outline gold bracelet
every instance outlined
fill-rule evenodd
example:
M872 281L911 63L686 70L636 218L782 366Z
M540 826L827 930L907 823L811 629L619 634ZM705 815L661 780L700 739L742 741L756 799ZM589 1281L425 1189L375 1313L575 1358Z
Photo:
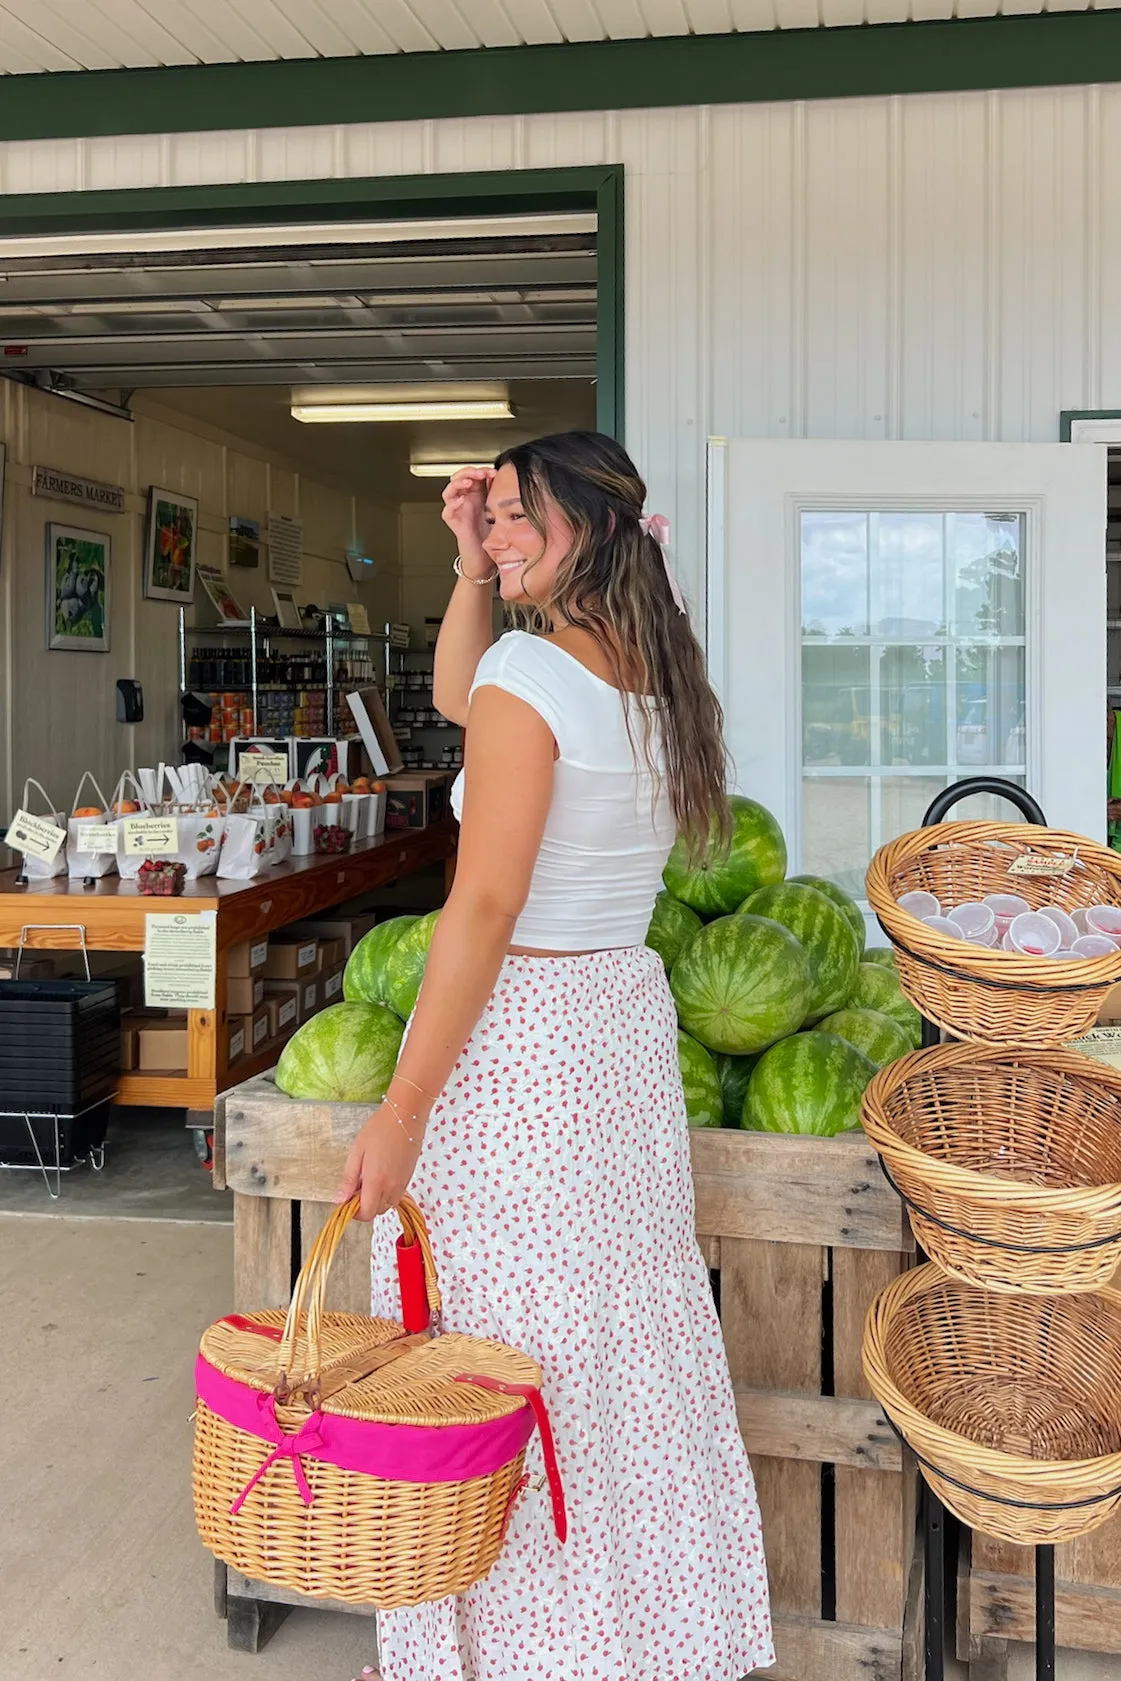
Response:
M393 1099L386 1095L383 1102L391 1108L395 1119L411 1145L415 1146L422 1142L424 1133L419 1139L411 1134L406 1126L398 1108ZM413 1121L419 1120L420 1116L413 1116Z
M416 1082L398 1073L394 1073L393 1080L406 1084L433 1103L437 1102L438 1098L422 1087Z
M489 574L482 578L475 577L465 572L462 566L462 557L457 554L453 563L453 571L459 578L481 587L491 583L500 575L497 567Z

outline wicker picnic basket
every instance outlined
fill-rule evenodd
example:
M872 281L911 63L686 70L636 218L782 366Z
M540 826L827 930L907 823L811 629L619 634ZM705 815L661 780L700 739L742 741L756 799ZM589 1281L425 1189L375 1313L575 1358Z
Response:
M1022 1545L1052 1544L1076 1538L1099 1526L1121 1506L1121 1293L1111 1289L1092 1294L1049 1297L997 1294L964 1284L928 1264L901 1275L876 1298L867 1316L862 1351L864 1374L875 1396L917 1459L932 1490L962 1521L993 1537Z
M1069 912L1101 903L1121 903L1121 855L1075 834L1033 825L965 821L939 824L903 835L877 850L866 875L866 894L882 928L894 944L901 987L924 1016L959 1038L1029 1047L1070 1042L1093 1027L1108 990L1121 979L1121 952L1077 962L1016 954L969 944L932 929L898 906L898 896L913 890L928 890L945 906L981 899L992 892L1015 892L1034 908L1051 904ZM1074 866L1065 876L1048 878L1008 874L1010 865L1025 854L1074 856Z
M1121 1072L1071 1051L1005 1049L958 1042L915 1052L881 1069L864 1092L861 1122L888 1176L908 1207L915 1237L929 1257L954 1277L993 1291L1038 1294L1093 1291L1108 1283L1121 1261Z
M288 1310L229 1316L206 1330L196 1368L197 1405L193 1478L196 1518L201 1539L216 1556L248 1577L310 1595L391 1609L461 1593L488 1572L501 1550L509 1513L522 1487L526 1444L536 1424L541 1434L558 1538L564 1540L564 1507L549 1428L540 1397L541 1370L529 1357L502 1344L450 1332L436 1336L440 1301L432 1252L423 1218L410 1198L397 1205L403 1233L398 1245L404 1323L323 1310L329 1268L358 1201L343 1205L330 1216L301 1271Z

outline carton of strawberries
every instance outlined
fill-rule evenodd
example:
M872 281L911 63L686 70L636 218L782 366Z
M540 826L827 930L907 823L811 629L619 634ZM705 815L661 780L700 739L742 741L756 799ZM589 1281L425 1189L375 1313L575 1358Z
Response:
M186 867L183 863L166 860L146 859L141 864L137 873L137 885L140 893L157 896L178 896L183 893L186 876Z

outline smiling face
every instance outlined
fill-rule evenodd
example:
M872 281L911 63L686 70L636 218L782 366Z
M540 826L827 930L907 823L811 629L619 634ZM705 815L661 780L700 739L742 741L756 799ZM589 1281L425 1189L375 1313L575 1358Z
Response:
M543 496L546 527L544 542L523 508L517 473L511 462L500 467L488 487L485 516L488 532L483 545L499 571L499 592L507 603L547 603L553 599L557 571L572 549L573 530L549 496Z

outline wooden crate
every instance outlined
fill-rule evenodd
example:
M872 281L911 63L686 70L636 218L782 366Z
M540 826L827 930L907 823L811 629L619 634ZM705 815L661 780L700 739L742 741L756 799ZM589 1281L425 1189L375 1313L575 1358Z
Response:
M698 1235L710 1266L718 1273L721 1320L744 1438L752 1458L763 1514L778 1658L772 1681L908 1681L918 1669L921 1581L915 1545L917 1483L914 1470L862 1378L859 1350L864 1319L872 1298L910 1263L914 1246L901 1206L862 1135L825 1139L697 1129L691 1135Z
M721 1316L741 1427L754 1464L762 1506L779 1656L771 1681L909 1681L916 1672L912 1637L922 1618L914 1559L915 1475L859 1371L863 1320L873 1296L910 1262L913 1246L898 1197L888 1187L863 1136L829 1140L698 1129L691 1134L698 1235L709 1264L718 1273ZM370 1110L368 1105L305 1102L282 1098L267 1074L226 1094L222 1171L235 1197L235 1307L241 1311L285 1305L302 1252L328 1216L350 1142ZM366 1313L369 1302L369 1233L352 1224L331 1274L329 1306ZM230 1593L249 1594L254 1585L238 1581Z

